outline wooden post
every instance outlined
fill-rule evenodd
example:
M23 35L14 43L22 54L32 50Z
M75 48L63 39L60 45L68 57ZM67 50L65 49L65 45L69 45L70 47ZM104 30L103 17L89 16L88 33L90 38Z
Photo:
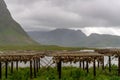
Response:
M13 60L11 63L11 73L13 73Z
M2 63L0 61L0 80L2 79Z
M39 63L40 59L38 59L38 69L41 69L39 68L40 64Z
M96 64L95 59L94 57L93 66L93 73L95 77L96 75Z
M118 76L120 76L120 56L118 56Z
M36 59L36 70L38 73L38 59Z
M111 56L109 56L109 72L111 72Z
M85 69L85 65L83 60L83 71Z
M98 67L99 69L99 64L100 64L98 59Z
M79 61L79 68L81 68L81 61Z
M89 72L89 68L88 61L86 61L86 68L88 74Z
M30 62L30 79L32 79L32 59Z
M40 68L40 58L39 60L39 70Z
M102 66L102 70L104 70L104 58L103 56Z
M18 61L16 61L16 69L18 72Z
M57 69L59 77L60 80L61 78L61 64L62 66L61 59L57 64Z
M8 62L5 62L5 76L7 79L8 67Z
M34 58L34 78L36 78L36 60Z

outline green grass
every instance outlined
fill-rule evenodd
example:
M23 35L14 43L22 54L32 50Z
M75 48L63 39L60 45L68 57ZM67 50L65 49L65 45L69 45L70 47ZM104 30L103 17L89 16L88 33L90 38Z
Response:
M22 46L24 45L18 46L14 46L16 45L12 46L14 45L9 45L5 46L0 46L0 50L37 50L41 51L50 50L54 51L55 50L79 50L84 49L88 49L90 48L86 48L74 47L63 47L52 45L28 45Z
M103 71L100 67L99 70L97 67L97 75L95 78L93 75L93 69L91 68L89 69L89 73L85 72L87 71L79 68L73 67L63 67L62 70L62 79L60 80L120 80L120 77L118 76L117 75L117 71L113 70L112 70L111 74L106 67L105 71L104 69ZM47 68L47 69L43 67L44 68L41 68L37 74L37 78L33 78L32 80L59 80L58 77L58 75L56 67L54 68L50 68L52 67ZM4 72L5 72L3 68L3 79L1 80L30 80L29 75L29 68L19 68L19 69L17 72L14 68L14 72L12 75L9 70L9 74L8 79L5 79ZM115 68L116 68L116 66L112 66Z

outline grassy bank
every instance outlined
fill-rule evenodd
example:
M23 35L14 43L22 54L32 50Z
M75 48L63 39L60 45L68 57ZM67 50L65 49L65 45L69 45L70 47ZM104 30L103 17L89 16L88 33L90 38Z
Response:
M76 47L63 47L52 45L24 45L18 46L12 45L8 45L6 46L0 46L0 50L40 50L41 51L50 50L54 51L55 50L79 50L84 49L88 49L90 48L86 48L82 47L84 48Z

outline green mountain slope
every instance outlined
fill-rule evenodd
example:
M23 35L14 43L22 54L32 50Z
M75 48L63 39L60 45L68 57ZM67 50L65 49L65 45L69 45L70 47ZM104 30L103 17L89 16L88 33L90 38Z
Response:
M6 4L5 4L4 0L0 0L0 45L20 45L33 44L34 42L26 33L16 21L12 19L14 18L11 17L11 15L8 9L7 8Z

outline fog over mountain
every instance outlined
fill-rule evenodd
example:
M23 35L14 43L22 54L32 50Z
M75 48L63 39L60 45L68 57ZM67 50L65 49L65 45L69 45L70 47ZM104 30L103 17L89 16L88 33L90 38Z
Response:
M7 4L8 8L6 5L4 1L4 0L0 0L0 39L0 44L26 44L24 43L30 44L33 42L26 33L25 31L30 31L32 31L27 33L31 36L31 37L37 41L42 44L47 44L65 46L70 46L91 47L120 47L120 37L118 36L113 36L116 35L120 35L120 22L119 24L120 18L119 13L120 5L120 1L118 0L110 0L112 1L106 0L91 0L93 1L85 0L66 0L68 1L60 0L30 0L32 1L26 0L5 0ZM11 10L12 16L8 10L9 8L10 12ZM87 36L83 33L89 34L89 36ZM16 23L17 20L20 24ZM101 33L99 34L93 34L95 33ZM24 31L22 28L26 29ZM70 29L74 29L75 30L70 30ZM107 34L111 34L112 35L107 35ZM63 28L67 28L66 29L62 29ZM21 23L22 27L20 25ZM57 29L60 28L62 28L61 29ZM53 31L48 31L51 30Z
M120 35L120 15L119 17L120 9L120 0L5 0L8 6L8 8L12 14L13 18L21 24L23 28L27 31L40 30L40 31L45 30L49 30L57 28L72 28L76 29L81 28L88 33L95 33L93 32L104 34L111 34Z
M103 34L96 34L94 33L88 36L87 36L80 30L63 29L62 29L54 29L56 30L48 31L32 31L27 33L33 38L33 39L42 44L53 45L68 46L83 47L120 47L120 36L111 35Z

